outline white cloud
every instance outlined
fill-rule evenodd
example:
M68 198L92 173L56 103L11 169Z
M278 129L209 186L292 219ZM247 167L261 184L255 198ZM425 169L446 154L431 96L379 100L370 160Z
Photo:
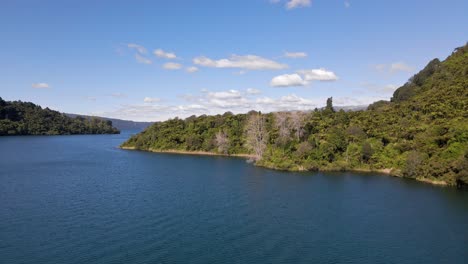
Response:
M270 83L270 86L277 87L281 87L298 86L302 86L307 85L307 82L303 80L301 76L299 74L293 73L295 74L286 74L277 76L272 79Z
M344 1L344 6L347 8L349 8L351 5L349 1Z
M243 75L247 73L248 72L244 70L241 70L236 72L232 73L235 75Z
M227 90L229 91L213 92L209 92L207 93L205 98L200 102L202 102L209 106L218 108L222 108L237 107L244 106L249 101L237 90Z
M302 75L305 81L336 81L338 78L334 72L326 70L327 69L321 68L319 69L301 70L297 72Z
M143 101L146 103L153 103L161 101L160 98L145 97Z
M378 71L385 73L388 73L393 74L399 72L411 72L415 69L411 66L410 66L403 62L394 62L396 63L388 64L380 64L374 65L374 68Z
M370 91L378 93L383 93L385 94L392 93L399 87L396 85L390 84L384 85L380 85L372 83L365 82L361 84L363 87Z
M197 67L193 66L189 67L187 67L186 70L187 72L192 73L197 72L199 69Z
M130 44L127 44L127 47L131 49L135 49L138 53L142 54L146 54L147 52L146 48L140 45L132 43L128 43Z
M289 0L286 4L286 8L289 9L293 9L303 7L307 7L311 5L311 0Z
M165 63L163 66L164 69L171 70L178 70L182 68L183 66L181 64L177 63L169 62L170 63Z
M333 97L333 104L336 106L365 106L377 101L382 100L388 100L389 98L390 97L384 95L380 95L378 96L367 96L351 97L347 96L341 97Z
M175 53L171 52L165 52L164 50L160 49L155 49L153 53L154 55L160 58L171 59L176 59L177 57Z
M408 65L403 62L398 62L396 63L392 63L390 66L390 72L396 72L400 71L409 72L413 71L413 67L412 67Z
M258 98L256 101L256 108L264 112L287 111L309 111L321 106L325 105L326 98L321 98L309 99L298 96L294 94L290 94L278 98L274 98L268 97Z
M287 65L276 62L259 56L253 55L247 55L241 56L237 55L233 55L228 59L224 59L214 60L207 57L202 56L194 58L193 61L194 64L206 67L221 68L238 68L248 70L273 70L284 69L288 67Z
M303 52L285 52L283 56L289 58L303 58L307 57L307 53Z
M260 90L253 88L249 88L246 90L247 94L253 95L260 94L261 92Z
M255 110L264 112L281 111L294 111L299 110L306 111L325 106L326 97L305 98L294 94L290 94L278 97L260 97L236 90L216 91L210 91L205 89L196 95L186 95L182 97L182 103L178 104L167 104L156 98L145 99L144 103L132 105L122 105L117 108L107 112L91 113L94 115L141 121L161 121L176 117L184 118L193 115L200 115L205 114L209 115L222 114L228 111L235 113L246 113L251 110ZM380 100L389 98L382 95L377 96L341 97L333 97L334 105L338 106L361 105L365 105Z
M270 82L270 86L277 87L303 86L307 85L313 81L336 81L338 78L334 72L321 68L319 69L300 70L296 73L290 74L285 74L274 77Z
M138 53L135 54L135 60L136 58L137 62L144 64L152 64L152 61L149 59L143 56Z
M33 83L32 86L32 88L39 89L45 89L50 88L49 84L45 83Z

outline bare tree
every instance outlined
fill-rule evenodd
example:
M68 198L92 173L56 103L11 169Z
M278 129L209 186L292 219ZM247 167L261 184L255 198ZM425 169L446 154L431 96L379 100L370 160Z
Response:
M246 134L246 147L254 152L255 157L256 161L261 159L266 148L268 139L268 133L265 126L265 117L259 113L254 113L250 115L245 128Z
M220 132L216 133L215 138L216 144L218 148L218 152L224 154L228 154L229 146L229 139L227 133L224 131L218 131Z
M296 111L291 113L291 126L295 133L296 138L299 140L303 137L304 133L304 127L305 117L305 113L298 111Z
M291 129L290 128L289 113L287 112L276 112L275 114L274 112L275 120L275 125L278 130L278 139L277 143L281 144L281 145L285 144L288 140L290 136Z

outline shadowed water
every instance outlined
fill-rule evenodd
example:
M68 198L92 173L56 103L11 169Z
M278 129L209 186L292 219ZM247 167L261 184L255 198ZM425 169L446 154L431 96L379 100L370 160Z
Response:
M441 188L408 180L370 174L342 173L287 173L258 168L248 164L243 159L162 154L120 150L116 147L130 135L28 137L0 137L0 263L14 264L19 263L218 263L466 263L468 256L468 193L448 188Z

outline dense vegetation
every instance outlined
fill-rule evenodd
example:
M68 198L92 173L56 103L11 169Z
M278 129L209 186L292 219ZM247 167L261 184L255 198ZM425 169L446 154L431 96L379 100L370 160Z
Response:
M106 121L96 118L84 118L80 117L72 118L61 113L47 108L43 109L39 106L29 102L13 101L12 102L4 101L0 96L0 136L9 135L51 135L74 134L115 134L120 132L113 127L111 121Z
M177 118L157 123L125 142L123 147L145 150L168 150L203 151L232 154L247 153L254 155L257 165L286 170L373 170L390 169L394 175L436 182L444 182L451 185L468 183L468 45L456 49L445 61L434 60L395 92L391 101L380 101L370 105L367 110L346 112L342 110L335 111L330 97L325 108L306 112L288 112L264 114L253 111L247 114L234 115L228 112L223 115L192 117L183 120Z
M86 119L98 118L105 121L111 121L113 126L119 130L121 131L124 130L143 130L154 123L155 122L143 122L127 120L118 119L112 118L95 116L81 115L66 113L65 114L66 116L74 118L79 117L88 118Z

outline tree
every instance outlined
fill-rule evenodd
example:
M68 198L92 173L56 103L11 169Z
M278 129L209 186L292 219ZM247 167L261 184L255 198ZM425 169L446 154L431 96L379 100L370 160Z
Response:
M362 129L358 126L352 125L347 128L346 132L350 141L354 143L354 142L359 141L365 138L366 136L366 135Z
M229 141L227 133L224 131L218 131L220 132L216 133L215 139L217 147L218 147L218 152L224 154L228 154L229 146Z
M300 143L297 147L296 154L299 156L297 157L303 158L307 157L312 150L313 149L312 145L308 142L306 142L308 141Z
M405 176L415 178L418 174L418 172L424 160L424 158L422 154L416 151L410 151L408 155L406 161L406 165L404 171Z
M250 113L245 129L246 137L246 145L249 150L253 151L256 160L261 160L264 152L267 146L268 136L268 132L265 125L266 121L264 116L262 114Z
M361 153L362 160L367 163L369 161L373 154L373 150L371 144L367 141L363 143Z
M162 150L173 149L185 150L186 144L185 138L189 136L200 139L202 146L195 146L193 150L219 151L215 135L221 131L229 135L229 153L244 154L253 153L265 166L284 169L313 168L326 170L346 168L353 169L368 169L371 162L374 168L392 168L395 172L401 171L405 177L420 177L437 178L451 184L460 183L468 183L468 158L464 152L468 147L468 130L466 77L468 73L468 44L442 62L433 61L426 71L411 79L408 84L411 89L398 91L393 102L380 101L375 103L366 110L346 111L342 110L335 112L333 108L333 98L328 98L326 107L309 112L287 112L264 115L253 110L247 114L232 114L192 117L190 121L180 122L168 121L160 122L126 142L125 147L149 148ZM36 122L33 116L27 126L18 122L0 122L0 130L4 133L26 131L32 127L41 133L60 131L57 127L50 127L44 122ZM6 106L3 111L15 120L21 120L28 111L10 109ZM75 128L86 132L87 126ZM53 119L53 115L47 114L47 120Z
M291 118L290 116L291 122L291 126L294 131L295 136L298 141L300 141L304 134L304 129L305 113L299 111L295 111L291 113Z
M290 137L290 130L289 113L285 112L277 112L275 113L274 114L275 120L274 124L276 128L278 131L278 137L277 142L280 146L284 146L289 139Z
M73 118L48 108L43 109L39 106L29 102L13 101L5 101L0 98L0 127L0 135L51 135L74 134L94 134L119 133L119 131L112 126L112 122L92 117L88 118L83 118L79 117Z
M325 110L332 112L336 112L335 111L333 107L333 98L331 97L327 99L326 104Z

